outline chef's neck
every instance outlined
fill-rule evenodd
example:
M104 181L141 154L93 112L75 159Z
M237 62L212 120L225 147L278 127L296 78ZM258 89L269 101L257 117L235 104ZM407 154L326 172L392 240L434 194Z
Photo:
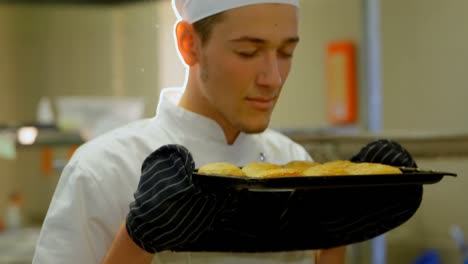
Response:
M229 123L220 112L214 109L208 101L204 95L200 92L195 87L187 85L187 86L180 100L178 105L183 108L187 110L201 115L211 119L219 125L223 131L227 145L232 145L240 134L240 130L236 128Z

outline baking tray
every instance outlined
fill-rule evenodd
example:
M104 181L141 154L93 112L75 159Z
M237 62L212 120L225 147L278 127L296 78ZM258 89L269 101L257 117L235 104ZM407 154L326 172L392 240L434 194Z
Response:
M194 171L193 176L194 183L201 187L214 188L224 188L240 190L265 191L287 191L303 189L341 188L350 187L385 186L393 185L426 184L433 184L441 181L444 176L457 176L457 173L401 167L402 174L364 175L345 175L323 176L307 176L289 177L267 178L258 178L234 176L210 175L200 174Z

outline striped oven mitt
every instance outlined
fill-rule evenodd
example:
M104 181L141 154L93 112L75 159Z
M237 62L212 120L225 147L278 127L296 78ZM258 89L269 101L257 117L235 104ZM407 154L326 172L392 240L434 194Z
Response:
M400 167L400 166L417 168L417 164L416 163L408 151L402 146L398 143L394 141L386 139L380 139L370 143L365 146L355 155L351 159L351 161L356 162L365 162L380 163Z
M185 147L178 145L165 145L155 151L146 158L142 166L142 173L137 191L133 194L135 199L130 205L130 209L126 221L126 230L134 242L147 252L153 253L189 244L195 241L205 232L209 229L217 214L221 210L226 199L226 195L201 191L192 181L192 173L195 167L192 156Z

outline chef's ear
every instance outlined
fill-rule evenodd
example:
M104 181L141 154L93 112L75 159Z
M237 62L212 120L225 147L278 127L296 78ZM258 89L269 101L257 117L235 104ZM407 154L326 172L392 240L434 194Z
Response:
M192 66L198 62L198 44L197 35L193 26L193 25L185 21L181 21L177 23L175 31L178 48L180 54L185 63L189 66Z

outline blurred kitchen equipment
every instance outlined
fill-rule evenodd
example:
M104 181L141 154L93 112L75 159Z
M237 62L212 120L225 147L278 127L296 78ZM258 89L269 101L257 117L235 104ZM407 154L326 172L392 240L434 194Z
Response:
M16 134L14 130L8 129L0 129L0 157L1 159L12 160L16 159L16 145L15 147L16 141Z
M55 123L54 113L53 111L51 99L48 97L42 97L39 102L37 112L37 122L41 124L47 125L51 125Z
M17 231L21 228L22 224L22 219L21 210L23 203L24 199L22 194L19 192L15 192L11 193L8 200L8 204L6 212L6 217L5 221L6 225L6 231L13 232L13 231Z
M84 139L88 140L113 129L143 117L145 104L143 98L139 97L107 97L77 96L62 96L56 98L57 112L57 124L60 130L65 131L79 131Z
M24 228L14 232L0 232L0 264L16 264L31 263L34 254L35 248L36 243L39 236L40 228Z
M20 144L25 145L30 145L34 144L38 134L38 130L37 127L31 126L25 126L27 127L22 127L18 129L17 134L17 139Z
M464 234L462 230L458 225L454 225L453 227L452 225L450 232L453 239L462 257L463 261L464 264L468 264L468 245L466 244Z
M439 253L435 250L427 250L413 262L410 264L442 264L441 259Z

